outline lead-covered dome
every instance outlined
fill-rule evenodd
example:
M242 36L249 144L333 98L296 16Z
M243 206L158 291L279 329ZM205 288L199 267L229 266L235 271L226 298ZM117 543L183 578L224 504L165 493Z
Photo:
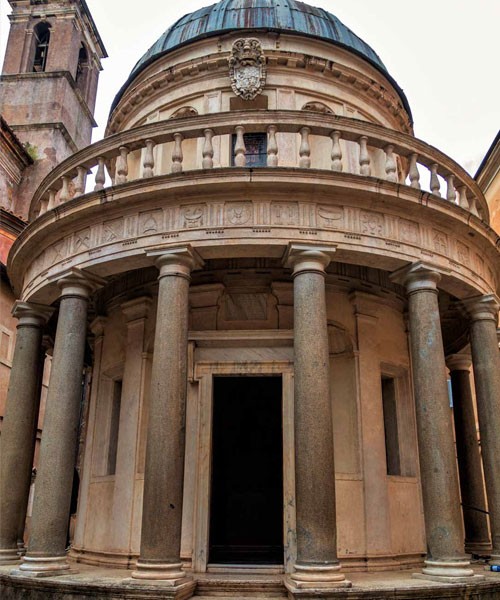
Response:
M216 4L202 8L181 18L162 35L136 64L131 74L130 79L159 56L189 42L231 31L247 29L295 33L325 40L348 49L364 57L380 69L386 72L385 66L374 50L347 27L335 16L325 10L294 0L222 0Z

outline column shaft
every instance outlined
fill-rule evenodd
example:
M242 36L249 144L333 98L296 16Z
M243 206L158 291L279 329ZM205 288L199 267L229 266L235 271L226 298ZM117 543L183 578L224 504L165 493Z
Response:
M493 296L486 296L470 306L469 310L471 315L470 336L477 406L481 440L482 455L488 504L492 544L492 563L500 566L500 362L496 329L498 312L498 302Z
M185 414L187 382L188 306L190 272L194 265L193 252L186 248L161 255L157 262L160 269L155 339L152 370L144 484L143 509L140 558L137 564L137 570L132 573L133 578L150 580L159 579L179 593L191 593L195 583L188 580L182 568L180 557L185 449Z
M465 533L465 549L467 553L482 554L487 554L491 546L489 538L483 477L481 461L469 375L469 371L463 357L457 356L448 358L447 363L450 370L454 405L453 410L455 429L456 447L460 479L460 485Z
M455 449L446 379L446 370L438 302L437 284L440 279L440 274L418 263L405 270L400 277L406 285L409 297L409 320L411 355L415 396L420 465L428 555L423 575L432 578L469 578L474 574L464 554L462 520Z
M20 567L22 573L32 575L48 572L55 574L63 573L70 568L66 558L66 546L72 486L76 454L78 429L82 396L83 365L87 323L88 287L71 279L61 281L62 290L51 372L40 453L40 465L37 475L31 532L27 553Z
M40 398L40 365L42 342L42 328L46 319L36 314L29 305L19 303L13 311L21 318L17 328L17 335L2 431L0 446L0 562L9 562L18 560L18 535L21 522L26 513L29 493ZM47 318L51 313L51 309L45 309Z
M324 270L330 259L327 254L314 248L294 251L293 245L289 260L294 268L294 339L295 463L297 541L297 563L287 587L292 594L300 595L304 589L310 590L317 588L314 593L325 594L333 587L350 585L341 571L337 556L337 542L333 432L329 374L329 359Z

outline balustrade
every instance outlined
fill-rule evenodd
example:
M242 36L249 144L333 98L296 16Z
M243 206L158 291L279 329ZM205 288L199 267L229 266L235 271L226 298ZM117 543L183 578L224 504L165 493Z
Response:
M441 198L441 180L446 183L444 200L454 204L480 218L488 214L486 203L476 183L463 169L444 154L411 136L370 123L331 115L313 116L294 111L249 111L245 113L219 113L192 117L187 123L165 122L153 123L109 137L77 153L62 163L49 174L35 194L32 214L41 214L85 194L86 180L91 168L96 167L94 191L103 191L106 186L106 169L114 163L114 179L111 185L120 185L129 182L129 170L138 150L142 155L142 177L148 179L162 174L155 164L154 148L158 145L172 142L171 173L180 173L184 170L183 141L201 138L199 164L204 169L214 169L214 138L226 136L235 136L233 151L233 165L241 168L248 167L244 133L267 132L267 167L278 168L280 145L277 134L298 134L300 138L297 160L298 168L309 169L324 158L315 155L315 144L311 142L311 136L323 137L331 139L331 165L332 177L345 172L348 161L344 162L343 150L352 156L358 155L359 170L357 174L362 177L376 176L392 183L399 183L421 191L421 167L429 171L429 189L432 194ZM380 166L379 157L386 157ZM132 173L141 172L133 167ZM287 141L287 152L291 145Z

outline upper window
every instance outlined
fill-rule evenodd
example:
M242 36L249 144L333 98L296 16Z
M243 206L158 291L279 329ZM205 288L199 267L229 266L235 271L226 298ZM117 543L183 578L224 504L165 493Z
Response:
M265 167L267 164L267 133L249 133L244 135L244 142L246 150L245 153L247 167ZM235 166L235 153L236 135L233 134L232 143L232 152L231 165Z
M35 44L35 53L33 65L33 72L41 72L45 71L46 67L47 58L50 39L50 25L45 22L41 22L34 28Z

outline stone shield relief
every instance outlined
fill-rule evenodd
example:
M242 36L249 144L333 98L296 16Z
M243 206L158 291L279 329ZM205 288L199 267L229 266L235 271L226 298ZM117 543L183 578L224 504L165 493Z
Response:
M262 48L259 40L254 38L243 38L235 41L232 47L231 57L229 59L229 71L231 82L231 86L235 94L246 100L252 100L262 92L266 79L266 63Z

